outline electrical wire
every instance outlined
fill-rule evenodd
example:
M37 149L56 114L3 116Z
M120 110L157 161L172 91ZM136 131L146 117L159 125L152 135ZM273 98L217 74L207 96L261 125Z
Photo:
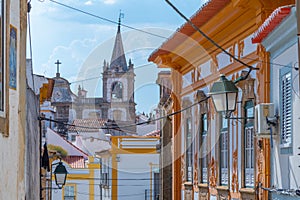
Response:
M83 126L71 124L56 120L40 116L38 119L39 120L44 120L54 122L60 124L62 124L66 126L70 126L75 127L89 129L97 130L101 129L108 130L120 130L124 128L134 127L135 126L149 124L149 123L164 119L180 113L197 105L202 102L206 101L211 97L209 96L193 104L182 109L166 115L158 118L152 119L147 120L147 121L131 124L122 126L114 127L107 127L109 126L102 127L104 126L98 127L93 127Z
M111 184L108 186L122 186L120 187L125 186L133 186L131 187L140 186L149 186L149 184L125 184L127 185L123 184ZM101 186L101 183L96 184L98 183L93 184L85 183L84 183L68 182L68 184L84 185L90 185ZM161 183L160 183L156 185L161 185Z
M101 76L97 76L89 78L78 80L70 82L68 82L70 85L76 83L84 82L85 81L89 81L91 80L103 78L103 75L99 75ZM151 63L148 63L140 65L136 67L135 66L135 70L137 68L147 67L145 66L154 65ZM60 84L57 84L55 85L56 87L61 86L67 85L63 83Z
M143 196L141 195L145 196L145 193L135 193L131 194L125 194L111 195L108 196L113 197L115 196L118 197L123 197L130 196L128 197L133 196ZM94 194L79 192L77 192L77 194L85 195L90 196L100 196L102 195ZM149 196L148 194L147 196Z
M168 0L165 1L183 18L196 30L202 35L209 41L218 48L222 50L224 53L228 55L235 60L245 66L253 70L254 69L258 69L251 66L249 65L240 60L233 55L231 54L217 43L202 31L196 26L182 13ZM115 24L119 24L124 27L131 29L148 34L154 36L165 39L169 39L168 38L163 36L139 29L111 20L85 11L68 5L58 2L54 0L49 0L49 1L59 5L76 11L105 21Z
M207 35L199 28L195 25L176 7L168 0L165 0L173 9L174 10L184 19L197 31L204 37L209 41L223 52L241 64L245 66L251 70L256 70L259 68L254 68L254 67L247 64L240 60L230 53L217 43L211 38Z
M102 20L105 21L115 24L119 24L124 27L141 32L152 36L158 37L163 39L167 39L168 38L157 34L146 31L127 25L111 20L94 14L88 12L71 6L64 4L54 0L49 0L49 1L59 5L75 11L91 16ZM43 2L45 1L40 1Z
M114 178L109 178L105 180L113 181L111 180L126 181L143 181L156 180L153 178L120 178L112 179ZM102 180L104 179L98 178L81 177L79 176L77 177L72 178L72 180Z

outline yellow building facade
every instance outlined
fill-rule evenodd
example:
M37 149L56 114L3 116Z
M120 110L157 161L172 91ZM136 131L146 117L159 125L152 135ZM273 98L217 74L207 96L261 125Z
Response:
M252 35L260 26L273 10L280 6L295 3L294 1L248 0L210 0L201 7L191 18L191 22L228 52L240 61L229 56L192 27L188 22L183 25L166 41L150 55L149 61L156 63L159 68L171 68L172 90L172 111L180 113L172 116L172 139L173 153L172 172L173 176L172 183L172 199L178 200L183 199L191 200L202 199L268 199L268 193L261 188L270 186L270 139L255 137L254 119L249 119L254 116L254 108L257 104L270 102L269 94L270 82L270 76L269 55L261 44L252 44ZM213 103L208 94L213 83L218 80L221 73L231 80L235 80L246 75L249 70L246 66L239 61L258 69L251 72L246 80L240 81L237 85L239 89L237 108L231 117L249 118L248 119L227 119L220 113L216 112Z
M109 187L111 192L110 200L125 200L130 198L131 200L150 199L156 199L159 195L159 155L156 150L156 146L159 142L159 136L112 136L111 141L112 147L110 151L111 159L111 175L108 176Z

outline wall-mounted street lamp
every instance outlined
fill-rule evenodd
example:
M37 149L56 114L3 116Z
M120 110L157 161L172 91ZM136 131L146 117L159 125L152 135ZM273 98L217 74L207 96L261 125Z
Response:
M236 108L238 92L238 88L236 87L236 83L240 82L238 81L246 80L249 75L251 71L251 69L247 74L234 81L228 80L225 76L224 74L220 75L220 80L214 83L209 93L208 93L211 97L213 101L215 108L216 112L224 113L226 119L254 119L254 117L230 117L232 112L234 112Z
M68 172L67 171L65 167L62 163L61 161L60 161L54 171L55 180L56 184L60 190L64 185L65 185Z
M223 74L220 76L220 80L214 83L209 93L208 93L212 98L215 108L217 112L224 112L226 118L230 118L231 113L236 109L237 98L238 94L238 89L235 84L235 83L229 80Z

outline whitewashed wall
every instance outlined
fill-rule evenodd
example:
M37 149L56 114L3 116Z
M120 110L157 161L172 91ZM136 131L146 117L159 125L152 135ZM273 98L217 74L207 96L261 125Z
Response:
M120 160L118 163L118 200L126 200L130 198L130 200L145 200L145 190L150 191L151 186L150 184L151 172L152 174L152 190L154 193L154 178L153 174L156 169L156 172L158 167L159 161L159 154L119 154ZM148 199L150 199L150 193L148 193Z
M20 80L26 80L25 70L24 69L26 65L26 60L24 54L20 55L20 49L25 50L25 41L20 41L22 36L25 34L20 34L20 12L26 16L24 10L20 11L20 7L21 3L20 0L10 0L10 16L6 16L9 18L9 24L5 24L9 29L10 24L17 28L17 73L17 90L9 90L9 100L8 104L9 106L9 137L4 137L0 134L0 173L1 180L0 183L0 199L25 199L26 191L25 193L26 188L25 172L26 167L25 158L25 105L19 106L20 99L26 100L25 99L26 84L20 84ZM20 63L22 64L23 69L21 69ZM5 3L9 1L1 1ZM23 57L23 61L19 59ZM6 59L8 58L6 54ZM22 45L19 43L22 42ZM25 104L24 100L23 104Z
M280 144L280 129L276 129L277 133L273 140L274 144L271 150L271 167L272 173L271 175L272 183L276 188L287 189L297 189L300 184L300 171L298 167L300 164L300 156L296 155L300 152L298 148L300 146L299 142L300 138L298 131L300 128L300 118L299 83L299 71L292 68L299 66L298 59L297 31L296 14L294 8L291 13L267 38L263 42L263 44L270 53L271 57L271 100L275 105L276 113L280 115L280 85L279 80L280 74L280 70L287 67L291 68L292 76L292 88L293 86L292 96L293 112L292 149L291 153L283 153Z

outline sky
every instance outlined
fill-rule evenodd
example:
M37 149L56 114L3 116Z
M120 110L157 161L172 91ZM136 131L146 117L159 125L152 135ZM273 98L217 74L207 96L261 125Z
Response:
M34 73L48 77L54 77L56 72L56 66L54 63L59 59L62 64L60 66L60 74L70 82L72 91L76 94L79 83L82 87L88 91L88 97L102 97L102 79L101 75L104 60L110 62L114 40L117 30L117 24L102 20L97 17L105 18L115 22L118 21L120 11L125 15L122 19L122 24L161 36L159 37L148 34L125 27L121 27L124 49L127 61L131 59L134 65L136 75L135 82L135 99L137 112L142 112L149 113L156 107L159 100L159 91L156 82L158 70L156 65L147 61L150 54L156 49L178 28L185 22L164 0L56 0L66 6L61 5L50 0L31 0L32 8L29 17L31 41L31 48L28 44L27 57L32 59ZM204 0L170 0L174 5L188 17L192 16L200 7ZM96 16L96 17L65 7L68 6Z

